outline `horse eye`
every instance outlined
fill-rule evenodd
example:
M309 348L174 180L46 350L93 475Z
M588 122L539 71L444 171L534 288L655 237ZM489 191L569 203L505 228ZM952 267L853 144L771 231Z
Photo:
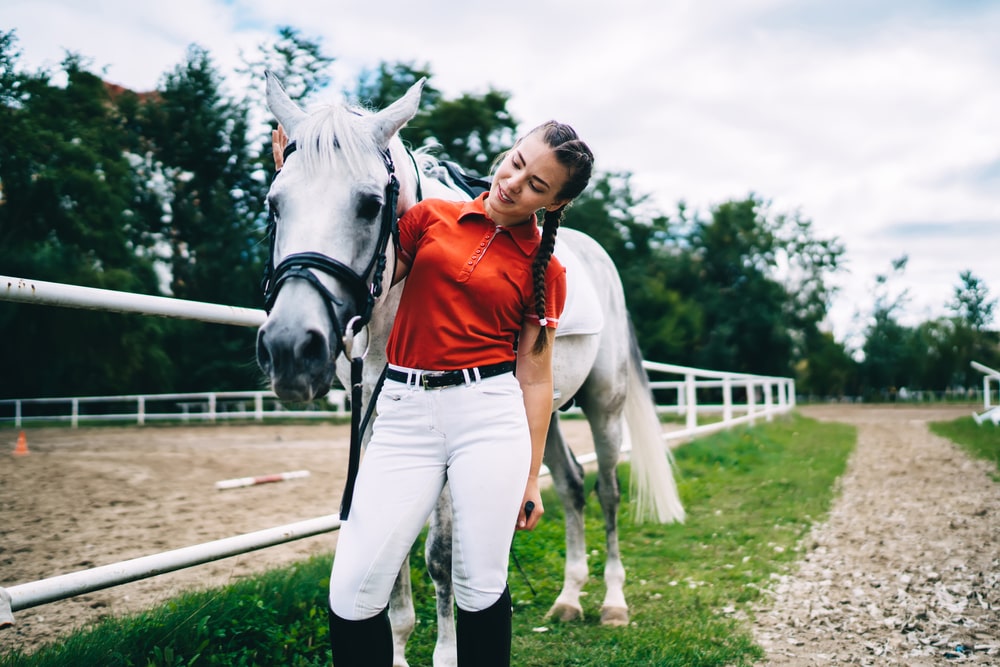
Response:
M358 217L363 219L372 220L377 216L381 209L382 203L381 197L374 195L361 195L358 202L357 211Z

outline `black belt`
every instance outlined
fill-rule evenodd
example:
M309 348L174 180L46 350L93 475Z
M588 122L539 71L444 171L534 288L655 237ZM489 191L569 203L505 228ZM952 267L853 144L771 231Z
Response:
M462 370L440 371L407 371L388 368L386 374L387 379L399 382L410 383L411 379L415 379L414 386L421 386L426 389L433 388L442 388L466 384L467 378L474 382L478 374L479 379L484 379L512 372L515 368L514 362L509 361L496 364Z

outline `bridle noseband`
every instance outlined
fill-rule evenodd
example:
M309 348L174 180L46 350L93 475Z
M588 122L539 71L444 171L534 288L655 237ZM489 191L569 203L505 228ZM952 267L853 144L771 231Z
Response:
M303 279L319 292L327 309L331 322L337 333L337 339L342 340L348 333L355 334L370 321L376 299L383 294L383 277L387 263L386 252L389 239L397 233L397 218L396 211L400 186L388 147L381 155L388 174L377 242L373 254L363 271L359 273L343 262L318 252L301 252L286 256L278 265L274 266L274 251L277 229L277 221L272 208L268 221L269 255L261 285L264 295L266 312L270 314L282 285L291 278ZM357 304L359 311L353 321L353 332L346 331L347 325L340 323L334 307L345 305L319 279L312 270L321 271L343 284ZM284 160L296 150L296 143L290 142L284 150Z

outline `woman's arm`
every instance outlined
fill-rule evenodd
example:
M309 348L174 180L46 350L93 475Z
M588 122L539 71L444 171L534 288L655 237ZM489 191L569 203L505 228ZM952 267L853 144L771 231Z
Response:
M410 264L405 263L402 259L400 259L397 252L395 263L395 268L392 279L391 284L395 285L404 279L407 275L410 269Z
M553 389L552 356L554 330L547 328L543 329L535 323L525 323L522 328L518 344L517 375L522 391L530 434L532 454L528 480L518 519L517 529L531 530L537 525L544 511L539 489L538 478L543 456L547 434L553 408ZM536 355L531 352L538 335L549 336L548 344L542 353ZM524 506L529 501L534 503L534 508L529 518L525 516Z

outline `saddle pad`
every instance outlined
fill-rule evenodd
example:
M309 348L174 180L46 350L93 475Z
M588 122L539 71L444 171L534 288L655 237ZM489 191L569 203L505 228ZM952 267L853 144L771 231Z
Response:
M566 269L567 281L566 303L555 336L570 335L597 334L603 329L604 321L596 290L586 271L585 265L578 256L562 239L557 236L554 254Z

